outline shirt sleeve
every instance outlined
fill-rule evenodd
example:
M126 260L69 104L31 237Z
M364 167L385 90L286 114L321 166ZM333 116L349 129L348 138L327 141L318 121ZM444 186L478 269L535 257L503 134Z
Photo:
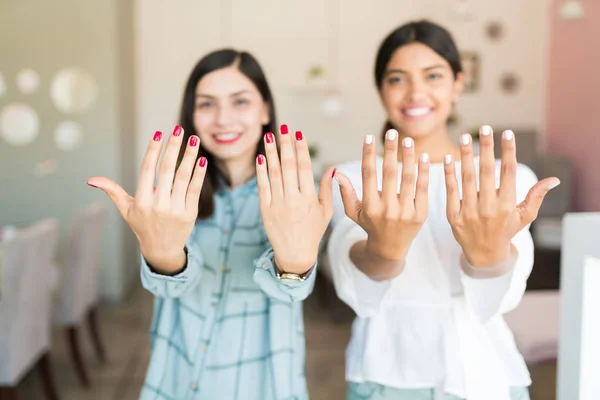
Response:
M505 261L503 265L491 266L487 268L475 268L464 262L462 263L461 278L465 296L468 305L482 323L486 322L495 315L506 313L514 309L519 304L526 289L526 283L532 271L534 258L534 243L528 225L515 235L511 242L513 250L510 259ZM517 170L517 203L522 202L531 188L537 183L538 179L531 169L520 163Z
M334 214L331 225L331 235L328 243L327 252L335 289L338 297L354 310L359 317L364 318L372 316L378 313L382 302L391 287L391 281L373 281L354 264L350 257L350 250L355 243L367 239L367 233L358 225L346 216L341 197L338 182L333 180L333 200ZM362 185L359 169L357 173L353 167L341 168L337 168L350 179L359 197L362 195Z

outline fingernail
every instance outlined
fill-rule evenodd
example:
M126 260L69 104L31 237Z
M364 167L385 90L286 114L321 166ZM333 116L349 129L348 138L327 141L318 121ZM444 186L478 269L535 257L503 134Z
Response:
M503 134L505 140L512 140L514 136L514 133L510 130L505 130Z
M190 141L189 143L191 147L193 147L197 146L198 142L198 137L194 136L192 136L190 137Z
M559 179L556 179L554 183L550 186L550 189L553 189L560 185L560 183L561 183Z
M153 137L153 140L157 142L161 140L162 136L162 132L158 131L156 131Z
M366 144L372 144L373 142L373 135L366 135L365 140Z
M300 131L296 131L296 132L295 136L297 141L301 141L303 138L302 132Z
M334 178L337 171L337 170L335 167L332 172L332 178Z
M267 132L266 135L266 139L267 143L272 143L274 139L273 134L271 132Z
M201 167L205 167L207 162L207 159L204 157L200 157L199 162L199 166Z
M449 164L452 163L453 159L453 156L450 154L446 155L445 154L444 162L445 160L445 164Z
M426 163L429 162L429 157L428 153L422 153L421 158L422 162Z
M258 164L261 165L264 163L264 156L261 154L259 154L257 158Z
M471 135L469 134L463 134L461 137L461 143L464 145L468 145L470 143L471 139Z
M87 184L87 185L94 188L98 188L98 187L92 184L88 183Z
M491 126L487 125L485 125L481 127L480 133L484 136L489 136L491 134L492 130Z
M173 135L177 137L180 136L183 130L181 126L177 125L174 129L173 131Z
M403 144L405 148L411 148L413 146L413 142L412 138L408 137L407 137L403 139Z
M281 134L287 134L289 133L288 126L286 124L282 124L281 127Z
M386 139L391 141L396 139L397 135L398 132L394 129L389 129L386 133Z

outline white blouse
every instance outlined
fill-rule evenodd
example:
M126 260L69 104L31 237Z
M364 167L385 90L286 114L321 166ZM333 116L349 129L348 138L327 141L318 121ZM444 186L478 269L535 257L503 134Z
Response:
M357 382L372 382L396 388L436 388L453 395L471 400L510 400L509 387L522 387L531 385L529 372L502 314L514 309L522 298L533 264L533 243L528 226L514 237L512 243L518 252L514 267L499 277L480 279L471 278L462 270L460 261L462 250L454 237L446 217L446 194L443 164L432 164L430 168L429 207L427 220L410 247L403 272L392 280L378 282L370 279L352 263L348 253L353 244L367 237L366 232L345 215L338 184L334 182L334 207L333 228L327 251L336 292L357 314L347 352L346 380ZM527 166L519 164L517 171L517 201L521 202L538 179ZM362 195L361 161L355 161L338 167L352 182L360 199ZM381 190L382 158L377 158L378 185ZM499 186L500 161L496 163L496 187ZM460 162L456 162L457 179L461 186ZM478 157L474 161L478 171Z

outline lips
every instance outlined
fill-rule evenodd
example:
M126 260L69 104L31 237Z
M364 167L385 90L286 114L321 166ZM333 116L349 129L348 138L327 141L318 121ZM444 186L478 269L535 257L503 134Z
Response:
M212 135L213 140L217 143L225 145L234 143L241 137L241 133L229 132L225 132L221 133L217 133Z

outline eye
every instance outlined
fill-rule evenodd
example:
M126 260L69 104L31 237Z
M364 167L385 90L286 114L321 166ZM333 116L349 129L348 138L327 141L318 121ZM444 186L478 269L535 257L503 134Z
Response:
M443 76L443 75L439 73L431 73L428 75L428 79L433 80L438 80L444 77Z
M250 102L246 99L240 98L241 99L236 99L234 103L236 107L237 106L243 106L249 103Z
M402 77L398 76L393 76L389 78L388 79L388 84L392 84L391 85L400 83L404 81L404 80Z
M211 107L212 105L212 103L210 102L201 102L196 105L196 107L199 109L206 109Z

